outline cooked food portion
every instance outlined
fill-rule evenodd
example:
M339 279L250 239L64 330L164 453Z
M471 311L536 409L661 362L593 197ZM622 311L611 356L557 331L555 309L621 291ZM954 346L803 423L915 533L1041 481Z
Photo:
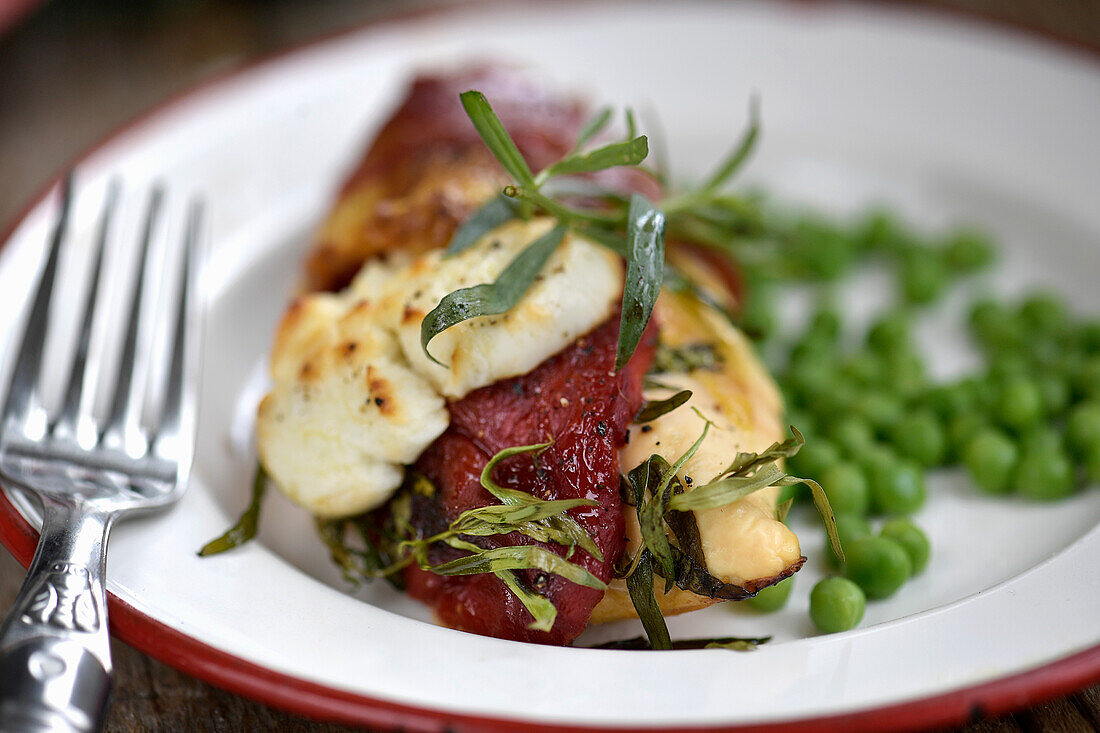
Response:
M644 390L647 401L665 400L686 389L692 393L684 405L642 425L632 426L630 442L621 449L620 462L623 467L638 466L655 454L672 463L688 452L708 420L714 425L700 445L680 467L676 475L686 490L707 484L720 476L734 457L743 452L760 452L782 438L781 417L782 407L779 394L745 337L713 308L688 295L664 292L654 313L660 321L664 354L707 354L703 360L666 358L654 371L655 384ZM796 536L774 514L779 487L767 487L729 504L693 512L699 533L703 557L710 573L728 584L744 588L746 596L797 571L804 560ZM614 580L592 617L594 623L636 616L624 580ZM675 589L656 597L663 613L669 615L695 610L726 599ZM637 514L626 514L626 553L633 556L642 544Z
M542 168L559 159L572 148L587 113L580 103L554 95L516 73L486 67L470 69L453 76L422 76L414 82L406 99L382 129L338 195L336 203L320 229L306 263L306 287L311 290L337 290L347 286L367 259L392 250L415 254L445 247L460 224L511 181L482 141L458 101L460 93L477 88L494 101L494 109L532 169ZM660 189L652 179L636 170L608 171L601 174L619 184L622 191L635 189L652 194Z
M458 76L419 79L345 185L307 260L307 290L287 309L270 357L273 388L258 410L257 433L262 466L281 491L321 520L322 535L346 570L354 557L359 574L386 577L432 607L442 624L478 633L539 643L568 644L591 622L639 616L655 649L668 646L662 615L748 597L797 571L803 561L798 542L775 511L780 486L795 483L778 465L797 450L801 436L785 441L777 390L725 310L739 305L739 279L728 257L687 242L669 244L666 266L665 214L647 199L661 196L656 177L638 167L649 149L629 118L627 140L591 149L609 115L586 124L582 105L548 95L510 74L481 69ZM346 533L353 528L365 546L348 549ZM546 185L551 179L569 184L559 196Z
M432 343L432 354L444 364L434 363L420 346L420 324L427 312L452 290L494 280L529 242L549 230L548 220L506 223L477 245L447 260L435 249L410 260L399 253L368 263L348 288L338 294L314 293L299 297L282 320L272 351L271 370L274 388L260 406L256 426L261 461L286 495L319 517L347 516L375 508L387 501L403 479L403 465L412 463L448 425L444 398L455 399L496 381L526 373L606 320L618 306L624 273L619 258L600 246L568 234L548 261L544 275L508 313L467 320L439 335Z
M623 552L623 512L620 504L618 451L624 443L627 429L642 403L642 381L654 354L656 329L651 328L626 368L614 373L617 322L612 319L527 374L491 385L451 405L451 427L422 456L413 468L435 486L430 496L413 496L410 522L420 536L430 536L442 531L464 511L496 502L479 480L483 470L494 454L513 446L548 444L540 453L521 453L499 463L492 478L500 486L548 500L587 499L593 504L570 510L569 515L592 540L598 552L578 547L570 560L606 584ZM411 565L404 573L410 594L432 605L442 623L461 629L507 638L546 643L568 643L587 627L592 610L603 596L603 589L582 585L536 567L516 572L519 582L549 600L558 611L552 629L529 628L532 619L514 593L494 574L443 576ZM494 548L536 545L535 538L515 532L487 538L484 546ZM429 549L430 564L437 565L467 554L444 544ZM566 546L542 543L560 557L568 553Z
M260 405L257 418L257 442L261 462L286 496L319 517L345 516L372 509L386 501L402 480L404 464L412 461L447 428L448 416L444 400L426 379L409 367L394 333L377 314L378 304L347 293L341 295L319 294L303 297L294 303L281 324L272 353L271 371L274 387Z

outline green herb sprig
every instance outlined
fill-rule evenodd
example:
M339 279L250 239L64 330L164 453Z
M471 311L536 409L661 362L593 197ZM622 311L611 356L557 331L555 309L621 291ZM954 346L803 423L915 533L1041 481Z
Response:
M258 530L259 515L262 502L267 490L268 482L268 477L262 465L257 463L252 484L250 502L235 524L222 535L203 546L197 554L201 557L206 557L228 551L246 543L255 537Z
M755 595L752 590L725 582L711 574L707 568L694 512L728 505L764 488L806 483L814 493L815 503L825 523L834 552L842 553L833 513L823 492L816 482L787 475L776 462L794 456L805 442L802 434L792 426L793 438L774 444L762 453L740 453L728 468L708 483L687 490L676 475L700 447L712 425L706 420L700 438L672 464L655 454L635 468L623 479L624 487L632 496L639 523L642 545L620 574L626 581L627 589L653 649L672 649L668 633L654 589L654 576L665 577L665 594L674 586L707 597L725 600L741 600ZM789 501L777 508L777 518L782 520L791 506Z
M461 104L487 148L514 181L467 219L455 233L445 252L448 257L462 252L497 227L517 217L549 216L558 222L554 230L526 247L493 283L450 292L421 322L421 348L435 362L427 346L437 334L470 318L505 313L523 297L568 230L615 250L627 263L615 367L620 370L633 353L650 318L662 285L669 279L683 289L685 277L665 267L665 236L672 233L731 254L758 232L761 217L755 201L722 192L722 187L738 172L751 155L759 135L759 117L756 99L750 107L750 125L736 146L699 188L671 195L655 203L636 193L625 199L621 194L584 181L587 205L576 202L562 182L582 180L578 176L618 167L640 167L650 153L648 137L637 134L634 116L628 109L626 138L587 150L586 145L606 128L613 114L605 107L583 126L570 153L535 174L484 95L475 89L460 94Z

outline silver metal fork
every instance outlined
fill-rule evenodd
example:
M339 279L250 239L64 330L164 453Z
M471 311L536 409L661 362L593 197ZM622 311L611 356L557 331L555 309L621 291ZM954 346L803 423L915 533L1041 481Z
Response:
M73 188L71 174L62 185L61 208L19 351L0 425L0 478L5 485L36 494L42 501L43 526L38 547L14 607L0 630L0 731L92 731L102 729L112 679L104 579L108 533L115 519L132 511L162 507L179 499L187 484L193 452L197 371L197 295L201 206L192 204L186 220L177 294L171 307L167 355L154 355L155 307L150 307L161 281L149 265L164 196L159 187L149 195L140 242L137 269L109 414L101 424L93 413L102 355L90 352L105 247L118 197L117 185L108 192L98 223L90 282L79 321L75 354L61 408L53 417L46 412L41 385L47 324L60 254L72 210ZM168 359L157 424L148 430L141 423L152 364L157 359Z

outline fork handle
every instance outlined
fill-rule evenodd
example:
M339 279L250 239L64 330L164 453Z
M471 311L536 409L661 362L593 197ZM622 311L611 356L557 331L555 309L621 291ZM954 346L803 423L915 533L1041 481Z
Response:
M38 547L14 606L0 629L0 733L34 733L49 731L84 733L102 730L111 683L111 665L103 580L107 539L113 515L89 510L76 498L44 496L43 527Z

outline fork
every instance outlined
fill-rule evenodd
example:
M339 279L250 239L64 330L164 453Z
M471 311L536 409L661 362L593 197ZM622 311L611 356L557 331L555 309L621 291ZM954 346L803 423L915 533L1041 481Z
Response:
M102 355L90 350L105 248L118 198L118 186L112 183L98 218L89 289L83 303L73 360L61 407L55 416L47 414L40 385L51 297L73 202L72 174L62 184L60 211L23 336L4 409L0 416L0 478L7 486L37 495L42 503L42 529L38 546L16 601L0 632L0 731L93 731L102 729L112 680L104 580L108 534L115 519L135 511L163 507L177 501L186 487L193 455L198 341L197 297L201 204L193 203L188 211L178 272L178 294L171 305L167 355L153 354L156 308L148 306L160 285L149 263L165 195L159 186L149 194L139 246L136 281L128 299L129 317L123 337L117 379L106 420L100 425L93 413ZM142 428L146 388L155 358L167 368L155 427Z

